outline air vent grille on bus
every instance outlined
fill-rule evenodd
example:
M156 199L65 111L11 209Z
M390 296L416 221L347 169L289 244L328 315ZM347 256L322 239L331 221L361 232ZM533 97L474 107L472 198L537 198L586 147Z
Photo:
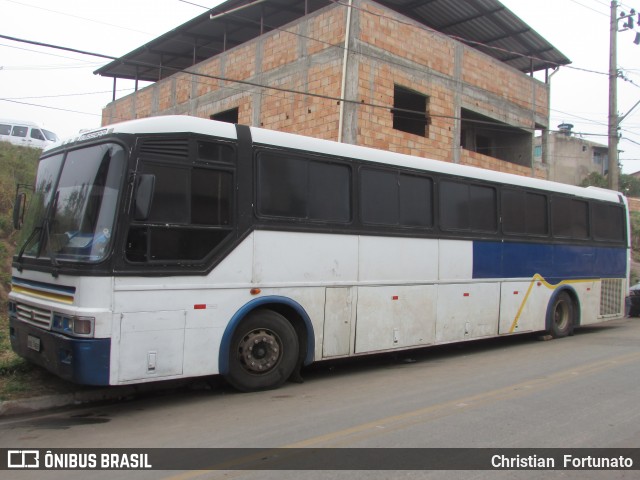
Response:
M623 284L624 280L620 279L601 279L601 286L600 311L600 316L618 315L622 315L623 301L622 302L623 288Z
M178 158L184 159L188 157L189 149L189 144L187 139L145 139L140 148L140 154L146 156L160 156Z
M52 316L51 311L41 308L19 302L16 306L17 316L19 319L25 322L42 328L49 329L51 328L51 320Z

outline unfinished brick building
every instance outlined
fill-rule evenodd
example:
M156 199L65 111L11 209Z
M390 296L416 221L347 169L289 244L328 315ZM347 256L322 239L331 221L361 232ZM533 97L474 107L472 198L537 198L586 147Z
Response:
M341 2L330 0L230 0L98 70L99 75L114 77L114 101L104 108L102 123L107 124L148 116L180 114L223 120L366 146L530 176L547 177L543 166L533 167L533 141L536 130L544 132L549 125L549 83L535 79L532 73L570 63L567 58L496 0L467 0L461 3L444 0L354 0ZM136 80L136 92L115 101L116 78ZM138 81L155 82L138 90Z

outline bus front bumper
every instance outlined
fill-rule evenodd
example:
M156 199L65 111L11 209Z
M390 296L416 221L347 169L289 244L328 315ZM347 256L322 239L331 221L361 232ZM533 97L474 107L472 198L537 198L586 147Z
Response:
M10 339L12 348L17 354L33 363L43 367L61 378L78 384L89 385L109 385L110 344L110 339L78 338L71 337L38 328L10 317Z

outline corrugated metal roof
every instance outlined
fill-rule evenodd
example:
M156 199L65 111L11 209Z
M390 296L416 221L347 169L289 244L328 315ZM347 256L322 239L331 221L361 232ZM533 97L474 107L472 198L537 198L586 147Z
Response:
M229 0L99 69L94 72L102 76L149 81L157 81L259 36L275 28L279 28L307 14L334 3L330 0ZM376 0L381 4L421 23L428 27L453 37L523 72L535 71L567 64L571 61L497 0Z
M383 4L440 32L455 38L523 72L536 71L568 64L571 61L528 25L497 0L464 0L460 1L430 0L380 0Z

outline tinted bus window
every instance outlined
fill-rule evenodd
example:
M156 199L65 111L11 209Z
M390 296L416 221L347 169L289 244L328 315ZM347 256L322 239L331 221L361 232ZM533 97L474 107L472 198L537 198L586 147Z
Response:
M433 223L433 183L431 179L422 177L407 175L399 175L400 197L400 224L404 226L432 227Z
M395 171L386 171L371 169L362 169L361 174L361 206L362 222L369 224L410 227L429 227L433 225L432 201L433 183L430 178L404 174L400 174Z
M495 188L478 185L470 185L465 183L449 181L440 181L440 225L445 230L475 231L493 233L497 231L497 201Z
M257 208L260 215L320 221L347 223L351 218L351 181L350 168L346 165L315 161L284 154L262 153L258 159L258 197Z
M587 202L566 197L554 196L552 202L552 215L553 235L557 237L576 239L584 239L588 238L588 206Z
M399 223L399 200L397 180L397 173L385 171L367 169L363 169L360 176L361 182L361 207L362 221L369 224L396 225Z
M502 198L501 202L502 212L503 231L508 234L543 235L548 234L548 224L547 203L546 196L540 194L527 192L520 190L505 188L502 191Z
M625 237L624 218L624 212L623 208L617 205L611 205L596 203L592 205L592 233L595 240L602 241L609 241L624 242Z

